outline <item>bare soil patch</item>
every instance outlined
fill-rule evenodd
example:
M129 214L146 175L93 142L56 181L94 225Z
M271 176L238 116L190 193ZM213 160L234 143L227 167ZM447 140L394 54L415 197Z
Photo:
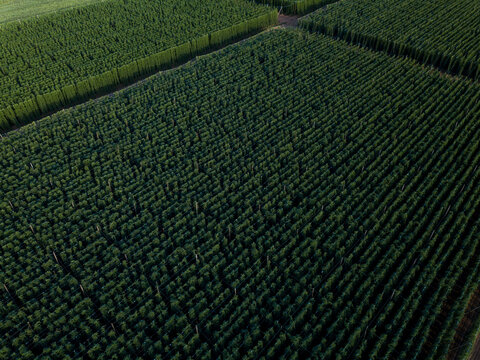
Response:
M280 26L285 27L297 27L298 25L298 21L299 17L297 16L292 16L288 15L280 14L278 18L278 22Z

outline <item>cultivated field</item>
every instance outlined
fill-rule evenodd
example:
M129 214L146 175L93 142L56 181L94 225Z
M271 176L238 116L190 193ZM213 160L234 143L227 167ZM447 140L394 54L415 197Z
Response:
M7 129L37 118L41 115L82 100L105 90L113 90L116 86L130 82L140 75L150 74L160 68L168 67L177 61L192 57L220 44L258 30L275 22L277 15L271 16L273 10L246 0L221 0L221 7L217 0L180 1L174 0L127 0L101 3L45 17L35 18L19 23L9 23L0 32L0 98L0 128Z
M99 3L6 25L0 29L0 125L5 131L0 136L0 359L326 359L473 360L478 354L480 250L480 86L475 72L466 72L476 58L475 26L478 7L473 0L432 1L346 0L325 7L303 19L281 15L272 7L248 0L109 0L111 4ZM294 3L297 10L320 2L309 0Z
M385 51L397 55L403 55L411 57L421 62L439 67L451 73L464 75L476 79L480 79L480 2L473 0L412 0L408 1L386 0L381 1L369 0L340 1L316 12L308 16L302 24L306 28L342 38L352 42L366 45L373 49Z
M426 72L409 60L397 60L324 37L295 30L279 30L266 33L181 69L163 74L118 95L65 112L12 134L2 141L2 227L6 241L0 263L5 272L1 278L17 296L5 306L2 343L11 359L27 352L109 358L113 354L170 357L225 358L293 358L310 354L315 358L385 358L438 358L444 355L467 298L462 295L446 314L443 300L457 287L466 290L478 276L479 146L480 86L459 80L453 82L437 72Z
M12 21L19 20L46 14L57 11L61 11L83 6L97 2L104 1L107 0L0 0L0 24Z

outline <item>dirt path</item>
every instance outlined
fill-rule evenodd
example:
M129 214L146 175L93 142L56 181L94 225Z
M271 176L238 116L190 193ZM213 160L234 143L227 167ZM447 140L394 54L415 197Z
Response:
M447 360L454 360L458 359L459 351L463 350L462 348L468 344L465 343L465 339L473 330L474 332L473 325L480 314L477 311L480 305L480 286L471 295L463 316L458 325L454 336L450 344L450 347L446 357ZM475 343L468 358L470 360L480 360L480 334L478 334L476 338Z
M480 358L480 334L478 335L477 335L473 348L468 359L469 360L479 360Z
M297 16L291 16L280 14L278 17L278 22L281 27L297 27L298 25L298 21L299 17Z

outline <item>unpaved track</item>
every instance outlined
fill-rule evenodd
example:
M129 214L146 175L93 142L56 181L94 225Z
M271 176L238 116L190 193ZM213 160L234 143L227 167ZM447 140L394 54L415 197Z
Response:
M278 21L279 25L283 27L297 27L298 25L298 21L299 17L297 16L289 16L281 14L280 16L279 14Z

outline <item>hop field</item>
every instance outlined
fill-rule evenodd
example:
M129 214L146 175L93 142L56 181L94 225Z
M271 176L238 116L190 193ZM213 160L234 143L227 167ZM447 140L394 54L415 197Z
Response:
M445 355L453 332L479 274L479 177L480 85L460 79L451 79L436 71L427 71L408 59L397 59L323 36L292 30L273 30L199 60L192 64L160 75L115 95L68 110L12 133L1 140L0 217L0 281L5 288L0 294L0 358L36 357L110 359L116 357L223 359L294 358L349 359L439 359Z
M451 73L464 75L476 79L480 79L480 3L476 0L412 0L408 1L388 0L377 1L373 0L360 0L356 1L340 1L316 12L308 16L302 23L305 28L340 37L354 43L360 43L375 49L389 52L398 55L405 55L424 63L431 64Z
M120 84L124 84L141 75L149 75L160 68L173 63L184 55L195 56L211 47L274 23L276 18L271 16L273 10L246 0L211 0L193 1L181 0L124 0L102 2L68 11L6 24L0 28L0 127L4 130L59 109L106 90L113 90ZM223 32L217 44L212 44L212 39L219 32Z
M83 6L102 1L107 1L105 0L0 0L0 24L9 22L16 21L47 14L58 11L63 11L78 7Z

